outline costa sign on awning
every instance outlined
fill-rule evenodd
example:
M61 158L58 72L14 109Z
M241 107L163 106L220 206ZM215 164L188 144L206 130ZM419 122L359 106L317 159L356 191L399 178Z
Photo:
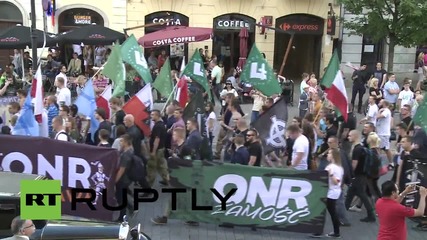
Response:
M146 48L156 47L168 45L176 43L184 43L197 42L207 40L211 38L212 34L212 29L210 28L184 27L186 26L173 26L151 33L145 35L138 40L139 44Z

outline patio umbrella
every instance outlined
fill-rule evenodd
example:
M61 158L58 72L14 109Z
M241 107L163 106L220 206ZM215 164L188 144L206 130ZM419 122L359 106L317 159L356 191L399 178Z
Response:
M125 35L122 33L103 26L95 25L86 25L86 26L74 29L64 33L60 34L58 37L59 42L65 44L80 44L82 43L86 45L110 45L118 40L121 44L125 39Z
M0 32L0 49L23 49L27 47L31 48L31 28L25 26L17 25L6 29ZM36 44L37 42L37 47L43 47L44 39L44 32L36 29L35 33L37 37ZM50 33L46 33L46 46L52 46L56 44L56 38L54 34Z
M240 55L237 67L240 71L242 70L244 65L245 65L248 52L248 39L249 35L248 30L247 28L241 28L239 35L240 39L240 43L239 45L240 51Z
M139 38L138 43L145 48L150 48L155 47L164 46L177 43L184 43L197 42L207 40L211 38L212 34L212 29L210 28L189 27L183 26L173 26L148 34L144 35L143 37Z

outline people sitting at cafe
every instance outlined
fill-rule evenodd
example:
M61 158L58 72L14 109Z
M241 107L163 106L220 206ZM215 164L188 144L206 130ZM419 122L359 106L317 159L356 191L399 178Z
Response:
M44 66L43 71L42 71L45 76L50 79L54 79L58 72L60 67L61 63L54 60L51 54L50 53L47 57L47 61L45 65Z
M78 54L75 52L74 54L73 52L73 57L70 61L67 69L68 75L75 77L76 77L83 72L82 71L81 68L82 64L81 60L78 58Z

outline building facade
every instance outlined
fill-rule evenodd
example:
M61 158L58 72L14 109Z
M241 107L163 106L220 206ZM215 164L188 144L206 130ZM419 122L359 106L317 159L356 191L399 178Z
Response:
M106 1L100 0L85 1L79 0L50 0L55 3L55 17L47 16L43 12L42 1L35 1L36 15L36 25L38 29L53 33L58 33L67 31L86 24L99 24L121 32L126 27L127 1L123 0ZM30 20L31 7L30 0L0 0L0 30L18 24L25 26L31 26L31 18ZM13 55L13 50L0 50L0 67L9 62L8 56Z
M290 37L289 32L294 31L295 35L286 65L282 75L292 79L299 79L302 72L313 72L320 75L329 61L333 51L335 41L339 35L339 23L333 25L335 34L327 35L328 21L328 13L332 7L339 17L339 6L335 4L328 4L334 1L319 0L270 0L258 1L236 0L231 1L219 0L198 1L192 0L164 0L160 1L152 0L129 0L127 6L127 28L169 20L166 25L149 26L133 30L127 34L133 34L138 38L146 34L168 26L179 25L184 26L213 28L213 39L183 46L185 56L191 56L196 49L201 48L207 50L209 55L215 54L226 65L235 67L239 57L239 32L242 27L248 28L249 36L248 42L249 48L255 43L261 52L265 53L267 61L279 72ZM272 30L266 30L263 34L261 29L254 24L264 21L274 27L284 31L276 32ZM147 54L152 51L160 52L162 49L146 49ZM163 50L170 52L169 47L164 47Z
M358 67L362 63L366 63L369 68L373 69L377 62L381 62L387 71L388 59L388 46L386 41L375 42L367 36L350 35L350 30L343 28L339 38L342 40L342 55L341 60L343 64L350 63ZM396 46L395 49L393 69L394 73L401 77L405 76L411 77L415 68L416 56L416 48L407 48L400 46ZM349 12L345 11L345 5L341 11L343 19L349 21L355 16ZM351 74L353 70L348 67L343 67L344 74Z

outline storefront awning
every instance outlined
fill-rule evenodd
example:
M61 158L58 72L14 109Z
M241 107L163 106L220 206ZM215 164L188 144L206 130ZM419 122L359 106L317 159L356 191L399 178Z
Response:
M139 44L146 48L150 48L169 45L179 43L185 43L198 42L210 39L212 35L212 29L210 28L189 27L181 26L176 26L172 27L168 27L164 29L145 35L138 40Z

